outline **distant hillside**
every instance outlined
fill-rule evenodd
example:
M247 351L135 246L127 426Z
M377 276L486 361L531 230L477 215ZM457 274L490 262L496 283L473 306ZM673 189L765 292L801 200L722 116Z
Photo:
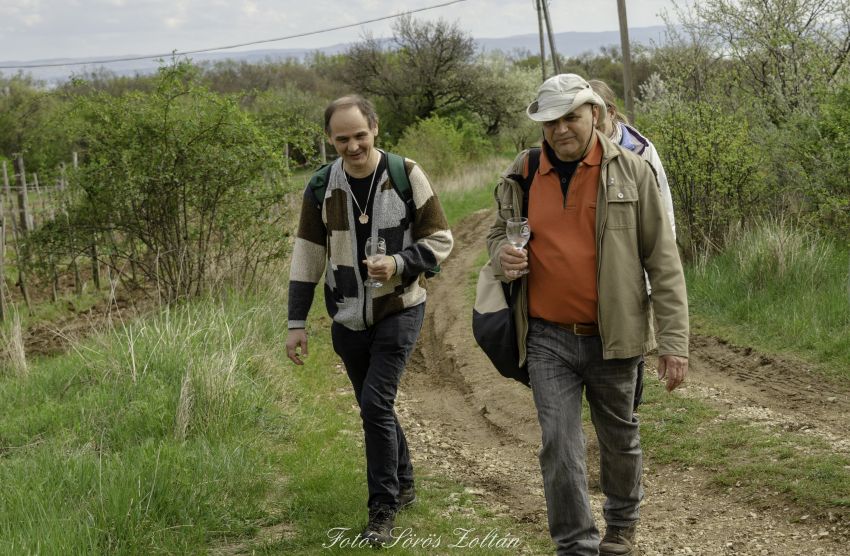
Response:
M195 61L232 59L236 60L259 61L266 58L279 59L293 58L302 59L308 53L318 51L331 55L343 52L348 48L349 44L337 44L332 46L315 49L268 49L239 52L223 52L196 54L191 56ZM555 34L556 48L560 54L568 56L576 55L589 50L595 52L603 46L620 44L619 31L607 31L603 32L568 32ZM483 38L475 40L481 48L488 50L499 50L509 53L517 49L526 49L534 53L539 52L539 38L537 34L529 34L502 38ZM65 80L74 72L80 72L85 66L62 66L56 67L24 69L38 78L53 82ZM136 61L105 64L106 67L120 74L148 73L154 71L159 65L152 60L141 60ZM661 43L665 26L654 26L629 29L631 43L649 44L650 39ZM83 62L100 58L58 59L28 61L30 63ZM10 65L27 63L20 61L2 61L0 65ZM16 72L14 70L1 70L7 74ZM547 40L546 49L549 56L549 45Z

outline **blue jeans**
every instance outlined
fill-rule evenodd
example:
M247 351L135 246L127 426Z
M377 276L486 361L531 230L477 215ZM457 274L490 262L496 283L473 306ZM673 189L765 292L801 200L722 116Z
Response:
M550 534L557 547L557 555L597 556L600 539L599 531L595 525L589 498L585 460L586 437L582 429L581 416L582 395L585 390L599 444L601 488L606 497L602 512L609 525L630 526L638 520L643 491L641 487L642 459L638 422L632 415L639 357L603 360L600 336L578 336L540 319L532 318L527 342L529 375L542 433L543 447L539 455L547 505Z
M358 402L365 435L368 489L369 493L368 505L383 504L397 509L399 486L414 483L413 472L407 442L394 410L394 403L401 378L419 335L425 312L425 303L396 312L363 331L353 331L335 322L331 329L334 349L343 361Z

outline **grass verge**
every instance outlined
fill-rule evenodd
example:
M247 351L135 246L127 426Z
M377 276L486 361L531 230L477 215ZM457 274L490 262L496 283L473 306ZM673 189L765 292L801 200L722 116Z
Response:
M269 443L285 443L289 437L289 418L277 403L284 391L270 346L279 346L285 321L277 303L233 296L227 300L209 301L164 311L146 320L75 345L71 355L35 361L27 376L0 379L0 395L4 400L0 421L0 554L201 554L212 540L247 534L276 517L264 507L279 469L275 450L269 450Z
M765 352L791 354L820 364L820 369L835 377L850 379L850 294L848 278L848 245L778 222L765 221L736 236L725 252L709 257L702 257L686 265L690 310L703 331Z

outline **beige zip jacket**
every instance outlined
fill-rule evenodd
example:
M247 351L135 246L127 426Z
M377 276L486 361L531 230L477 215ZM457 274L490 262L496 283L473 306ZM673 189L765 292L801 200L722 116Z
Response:
M688 356L689 327L688 306L684 273L673 234L653 170L647 161L612 142L597 131L597 137L603 148L597 205L596 226L597 282L599 298L598 319L604 359L627 358L643 354L657 347L659 355ZM507 241L505 229L507 218L522 216L522 189L517 179L522 176L528 151L522 151L501 177L494 194L500 207L487 239L487 245L495 278L509 282L501 267L499 252ZM526 363L526 341L529 325L527 298L527 279L522 277L522 291L514 311L520 356L520 367ZM644 269L648 275L653 291L651 303L646 288ZM659 327L657 344L653 325L653 307ZM529 222L533 231L536 223Z

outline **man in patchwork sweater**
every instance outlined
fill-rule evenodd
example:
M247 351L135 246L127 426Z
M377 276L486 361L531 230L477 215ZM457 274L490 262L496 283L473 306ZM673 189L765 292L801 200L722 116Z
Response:
M324 130L341 157L331 165L323 200L317 198L311 186L306 187L290 272L287 355L295 363L302 366L307 355L306 320L313 300L315 288L325 273L324 290L327 310L332 319L332 346L343 362L354 389L364 429L367 467L369 521L361 537L363 542L378 545L391 542L395 513L416 499L412 466L405 437L393 408L401 376L417 340L424 317L426 294L424 273L442 262L451 252L453 241L444 212L424 172L413 160L404 159L404 167L411 189L413 206L405 202L388 172L388 155L373 146L378 133L378 118L372 103L354 94L333 101L325 111ZM379 236L385 240L387 256L377 263L368 262L365 255L366 239ZM367 286L367 278L383 283L379 288Z

